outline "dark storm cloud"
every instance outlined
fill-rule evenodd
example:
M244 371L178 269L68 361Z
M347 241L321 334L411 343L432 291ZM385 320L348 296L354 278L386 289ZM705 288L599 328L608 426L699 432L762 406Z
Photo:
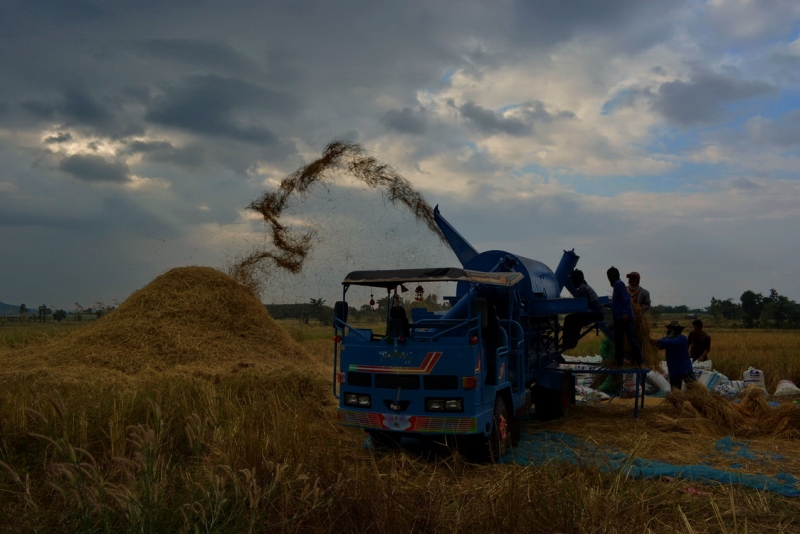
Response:
M463 117L470 124L482 132L487 134L504 133L515 136L523 136L529 134L531 131L529 126L517 118L507 118L493 111L476 104L469 100L467 103L457 108Z
M679 81L667 82L661 85L652 104L653 109L669 120L683 126L712 122L724 118L726 113L725 104L771 93L774 89L771 85L760 81L747 81L709 72L695 73L688 82Z
M425 133L427 126L427 121L423 110L416 112L410 108L404 108L400 110L391 110L387 112L380 118L380 122L389 129L401 133L417 135Z
M248 58L230 46L226 44L197 40L181 39L152 39L130 44L130 48L137 54L148 59L168 60L190 65L225 70L237 70L253 66Z
M68 126L86 128L98 134L116 137L137 134L141 134L143 130L137 121L129 118L115 116L111 105L81 89L72 89L64 90L58 97L51 99L31 99L21 102L21 108L40 119L52 121L57 120L62 122L64 126Z
M171 164L181 167L194 169L201 166L205 161L205 153L203 147L198 144L192 144L180 147L175 147L171 143L164 141L145 142L136 140L127 144L126 149L121 153L126 154L140 154L145 162Z
M549 112L541 101L528 101L513 108L515 112L515 116L507 116L478 105L471 100L457 108L463 118L470 124L485 134L505 133L514 136L524 136L532 134L535 123L549 123L559 119L575 119L573 112L564 111L554 114ZM454 102L447 102L451 106L455 107Z
M665 2L658 0L608 0L601 2L594 0L514 0L514 40L545 46L567 41L579 34L587 32L608 32L609 37L623 41L627 48L640 49L648 47L671 31L668 12L678 10L685 1ZM623 27L626 31L620 32Z
M130 180L130 170L127 164L123 162L112 162L108 161L102 157L93 155L74 155L64 159L59 163L58 168L79 180L89 182L102 182L123 183Z
M167 126L178 128L213 137L227 137L235 140L263 144L278 144L278 138L270 129L251 118L265 115L276 116L287 116L295 113L298 104L290 95L239 80L212 75L189 76L177 85L169 88L163 96L156 98L145 116L148 121Z
M47 144L57 144L67 142L72 140L72 135L68 132L59 132L58 134L48 137L43 141Z

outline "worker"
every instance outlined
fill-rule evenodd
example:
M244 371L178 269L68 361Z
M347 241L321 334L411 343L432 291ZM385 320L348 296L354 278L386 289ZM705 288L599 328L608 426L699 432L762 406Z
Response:
M651 343L658 348L666 351L666 358L669 377L670 385L673 390L680 390L684 382L687 386L696 381L688 349L689 344L686 336L682 335L683 326L676 321L674 321L667 325L667 330L665 336L659 340L655 340L649 339Z
M577 345L580 335L581 328L592 323L604 320L604 313L597 294L587 283L581 270L575 269L570 274L570 278L575 289L574 297L587 297L589 312L580 312L567 315L564 320L564 328L563 333L562 350L567 350L573 348Z
M637 272L631 272L626 275L628 282L628 290L632 300L634 302L640 306L643 313L645 313L651 308L651 300L649 291L640 286L640 274Z
M646 368L643 362L641 345L636 337L633 320L634 314L631 297L624 282L621 281L619 270L613 266L607 270L607 276L610 284L613 288L611 305L613 320L615 355L616 364L621 367L623 365L625 352L624 341L626 336L632 349L635 362L640 368Z
M699 319L692 321L693 331L688 334L689 353L692 361L707 361L711 345L711 337L703 331L703 322Z

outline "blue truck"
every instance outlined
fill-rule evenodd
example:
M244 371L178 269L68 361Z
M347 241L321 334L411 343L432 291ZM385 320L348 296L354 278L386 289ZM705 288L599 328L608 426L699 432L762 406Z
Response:
M554 273L543 263L505 251L493 250L479 253L442 217L437 205L433 213L436 222L462 266L458 268L421 268L351 272L344 278L342 299L334 305L334 395L339 399L338 418L340 424L364 429L376 444L395 447L403 437L436 440L466 448L473 454L497 460L520 438L520 419L535 406L536 417L542 421L562 417L574 399L574 378L558 365L564 361L560 353L561 314L589 311L586 298L560 298L563 289L574 292L569 276L579 260L574 251L565 251ZM353 286L385 289L388 301L385 333L348 324L347 291ZM455 283L456 295L447 298L452 306L444 313L414 307L410 321L403 307L391 305L410 285L420 289L437 283Z

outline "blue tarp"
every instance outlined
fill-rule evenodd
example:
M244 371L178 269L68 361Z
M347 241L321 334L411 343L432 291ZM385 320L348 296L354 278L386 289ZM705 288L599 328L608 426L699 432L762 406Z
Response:
M631 457L615 449L587 443L571 434L548 431L523 432L519 445L507 454L501 461L522 464L544 465L549 462L564 462L595 467L605 472L620 471L634 478L657 478L663 476L677 477L698 482L714 482L745 486L757 489L770 491L788 496L800 496L800 480L788 473L779 473L773 476L732 472L705 465L674 465L664 462ZM734 442L731 437L720 439L715 445L716 450L726 455L754 460L779 460L781 456L770 453L753 453L744 442Z

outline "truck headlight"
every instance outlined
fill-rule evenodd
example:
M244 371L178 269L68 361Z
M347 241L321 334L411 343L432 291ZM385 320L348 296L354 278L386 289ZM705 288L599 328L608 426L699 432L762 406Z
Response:
M347 393L344 396L344 401L346 405L354 405L352 406L358 405L358 395Z
M444 411L445 407L445 403L443 399L428 399L426 402L426 411Z
M358 406L363 407L367 407L368 409L371 405L371 400L369 395L358 395Z
M448 399L445 403L445 409L448 411L454 411L459 412L463 411L463 403L461 399Z

